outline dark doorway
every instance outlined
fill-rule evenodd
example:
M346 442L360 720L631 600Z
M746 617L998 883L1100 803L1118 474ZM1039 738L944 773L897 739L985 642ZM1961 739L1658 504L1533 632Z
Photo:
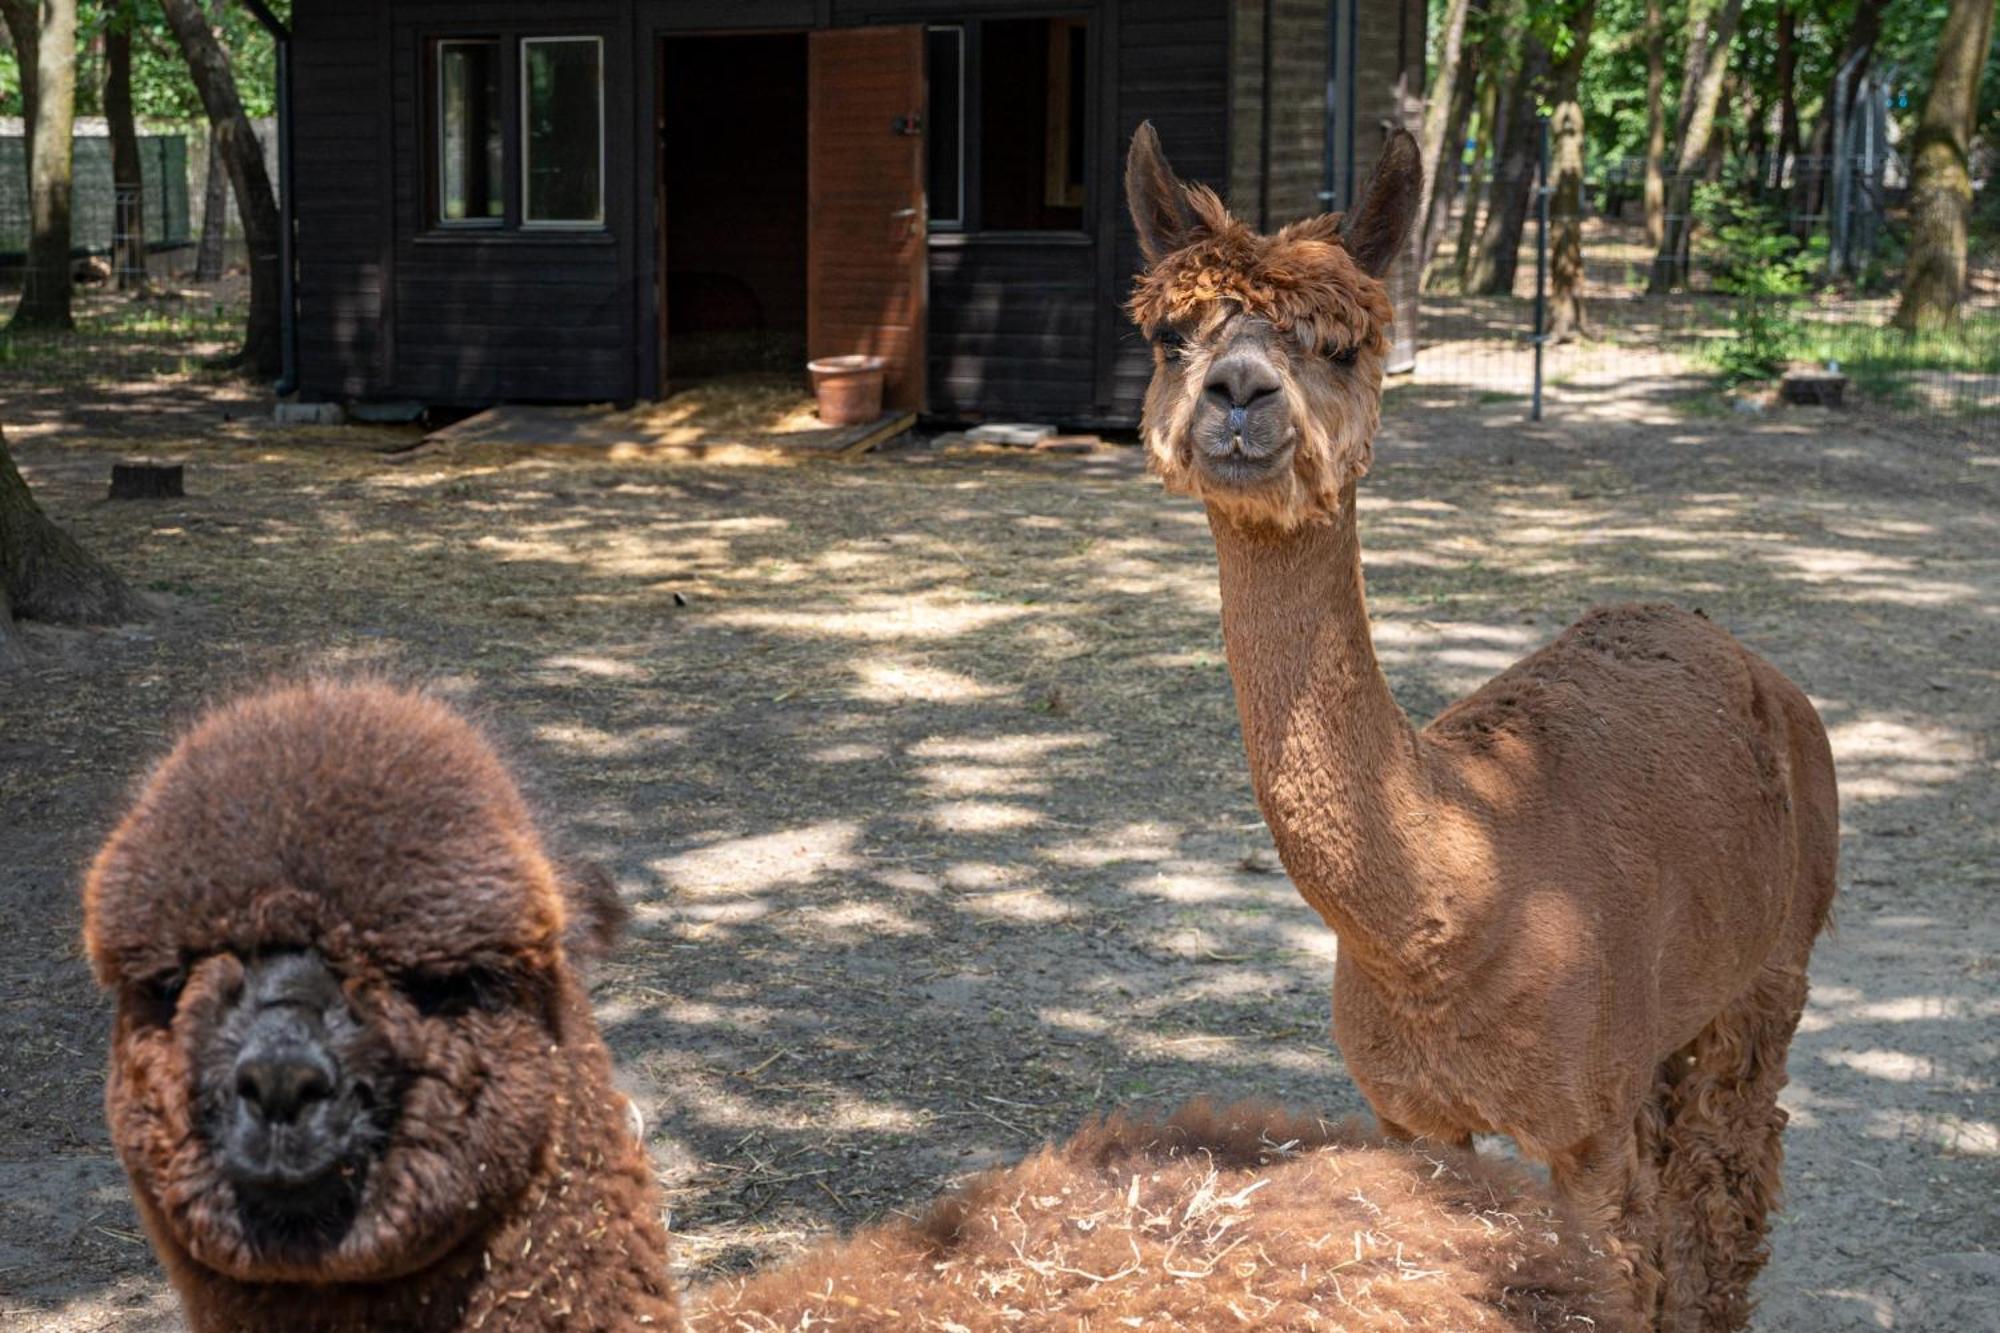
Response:
M664 239L666 367L673 386L720 375L762 371L802 375L806 357L808 100L806 35L796 34L670 38L662 43L660 148Z

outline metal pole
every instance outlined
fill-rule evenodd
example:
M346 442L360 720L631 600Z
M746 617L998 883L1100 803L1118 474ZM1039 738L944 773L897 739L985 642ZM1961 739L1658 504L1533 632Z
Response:
M1536 282L1533 313L1534 322L1533 355L1534 359L1531 421L1541 421L1543 414L1544 349L1546 340L1549 200L1548 168L1550 148L1550 120L1542 115L1538 118L1539 150L1536 172L1537 226L1536 255Z

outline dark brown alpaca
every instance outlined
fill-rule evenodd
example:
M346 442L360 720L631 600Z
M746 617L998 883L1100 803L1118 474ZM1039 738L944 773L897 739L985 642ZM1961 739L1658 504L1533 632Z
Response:
M247 699L209 715L161 763L95 861L86 886L86 942L98 977L118 998L106 1113L145 1224L197 1333L616 1329L678 1326L656 1191L571 961L613 932L616 898L559 881L511 777L473 728L433 700L379 686L308 684Z
M609 945L618 916L607 886L559 885L513 782L478 733L434 700L376 686L309 684L246 699L204 719L155 772L97 859L87 889L86 941L99 975L119 998L106 1109L142 1215L196 1332L508 1329L511 1333L680 1327L649 1164L632 1135L572 961ZM1353 1130L1258 1107L1194 1107L1161 1122L1120 1116L943 1199L920 1222L892 1221L820 1247L777 1271L693 1294L688 1325L698 1329L1006 1330L1244 1326L1349 1330L1622 1328L1611 1267L1588 1233L1515 1170L1454 1151L1366 1142Z
M1675 1330L1740 1328L1778 1194L1786 1052L1805 998L1807 957L1832 905L1838 832L1834 774L1823 725L1797 686L1706 619L1665 605L1603 607L1417 731L1395 703L1372 650L1355 513L1355 486L1372 461L1390 308L1380 279L1408 235L1422 175L1413 139L1396 134L1353 216L1315 218L1262 237L1232 218L1211 191L1177 181L1147 125L1131 144L1126 191L1148 262L1130 309L1157 349L1143 425L1151 465L1171 488L1205 503L1220 562L1223 626L1254 788L1293 882L1341 938L1334 988L1334 1032L1350 1070L1389 1132L1467 1144L1474 1133L1503 1132L1549 1166L1558 1191L1617 1237L1638 1308Z

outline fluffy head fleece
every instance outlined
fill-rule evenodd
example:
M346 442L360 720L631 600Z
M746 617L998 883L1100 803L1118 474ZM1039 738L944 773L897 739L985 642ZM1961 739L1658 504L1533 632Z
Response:
M769 1333L832 1329L997 1333L1003 1330L1236 1329L1333 1330L1584 1330L1613 1333L1638 1327L1619 1306L1611 1264L1589 1235L1517 1169L1464 1152L1365 1138L1352 1123L1332 1124L1249 1103L1221 1109L1197 1102L1162 1120L1118 1114L1015 1166L982 1175L919 1217L872 1226L774 1271L692 1294L687 1317L693 1333Z
M1232 216L1212 189L1176 178L1149 123L1139 126L1127 157L1127 198L1148 267L1136 277L1128 312L1155 349L1155 373L1144 404L1142 426L1150 466L1175 493L1188 494L1233 517L1286 529L1335 517L1343 494L1370 466L1392 311L1382 278L1405 241L1420 176L1413 138L1393 135L1356 212L1310 217L1263 236Z
M98 979L117 996L106 1114L145 1225L196 1331L541 1330L674 1326L677 1316L650 1165L633 1136L572 961L615 935L618 908L611 887L559 876L509 773L474 728L432 698L371 684L310 683L253 696L211 712L161 762L97 857L86 883L86 942Z

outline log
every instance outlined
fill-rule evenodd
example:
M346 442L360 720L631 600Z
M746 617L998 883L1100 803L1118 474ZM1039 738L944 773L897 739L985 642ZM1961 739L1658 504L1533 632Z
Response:
M184 465L143 462L113 464L108 498L113 500L178 498L184 496Z

